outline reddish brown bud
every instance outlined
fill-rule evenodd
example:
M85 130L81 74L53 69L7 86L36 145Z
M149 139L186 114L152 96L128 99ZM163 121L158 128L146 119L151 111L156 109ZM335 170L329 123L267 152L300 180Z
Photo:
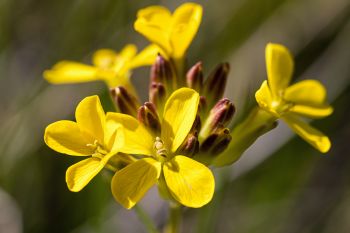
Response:
M214 158L225 150L228 146L232 139L232 137L230 134L229 129L223 127L221 128L216 129L216 131L207 137L200 146L199 153L200 154L196 155L195 159L206 164L210 164L210 163Z
M202 66L202 62L198 62L187 72L186 76L187 86L191 88L196 90L197 92L201 93L201 92L203 85L203 77Z
M112 98L117 107L121 113L128 114L132 116L136 117L137 113L137 111L140 105L136 97L134 96L123 87L121 86L120 86L115 88L111 88L110 91Z
M201 138L205 138L209 135L213 133L217 128L226 127L228 126L232 119L235 112L235 110L234 106L230 100L226 98L224 98L219 101L216 104L211 110L209 115L205 121L202 129L200 133Z
M138 113L138 120L143 124L154 132L157 133L159 133L161 128L157 112L156 108L154 104L149 102L147 102L139 108Z
M153 82L162 83L165 87L166 89L169 93L176 89L176 80L173 72L171 66L172 65L159 54L157 57L155 62L151 68L151 82Z
M233 104L229 99L225 98L224 98L217 102L217 103L212 109L210 112L209 118L211 118L210 123L213 128L217 127L219 125L227 126L231 121L235 112L235 108Z
M184 141L177 151L177 154L184 155L190 157L191 157L197 153L198 153L199 149L199 142L196 134L194 133L190 133Z
M224 91L226 86L227 78L230 68L228 63L222 63L217 66L210 74L204 84L203 93L203 95L207 97L208 102L208 106L211 107L220 99L223 97Z

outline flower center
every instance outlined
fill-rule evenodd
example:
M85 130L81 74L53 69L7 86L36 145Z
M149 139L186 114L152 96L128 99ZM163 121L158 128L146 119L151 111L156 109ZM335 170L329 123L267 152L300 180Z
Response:
M95 151L92 155L92 157L94 157L102 159L104 155L105 155L109 152L104 149L103 145L99 144L97 140L95 140L93 144L87 144L88 147L91 147L95 149Z
M168 153L165 147L163 141L159 138L161 137L156 137L154 145L155 155L156 159L161 161L167 158L168 157Z
M277 114L278 116L279 117L288 112L291 107L293 107L294 104L290 102L286 101L282 99L278 99L280 100L273 100L270 105L270 107L273 113Z

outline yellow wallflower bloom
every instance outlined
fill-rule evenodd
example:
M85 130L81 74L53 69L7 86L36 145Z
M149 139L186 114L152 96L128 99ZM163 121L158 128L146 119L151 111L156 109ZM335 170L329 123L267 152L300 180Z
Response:
M116 155L122 146L124 141L122 131L114 125L108 124L109 114L106 117L99 99L97 95L84 98L78 105L75 112L76 122L65 120L58 121L47 126L44 137L45 143L52 149L58 152L75 156L87 156L89 157L69 167L66 173L66 180L68 187L71 191L77 192L84 188L97 173L103 169L112 156Z
M321 83L315 80L304 80L290 86L289 85L293 70L294 65L292 56L286 47L278 44L269 43L266 48L266 62L268 79L262 85L255 95L257 101L260 107L267 111L277 118L281 118L301 137L315 148L324 153L330 149L331 144L329 138L319 131L301 120L301 117L318 118L324 117L330 115L333 111L332 107L326 102L326 89Z
M162 189L168 190L170 195L177 201L185 206L197 208L207 204L212 198L215 184L213 175L209 168L202 164L188 157L178 154L177 150L183 142L190 131L195 120L197 112L199 100L199 94L193 90L188 88L181 88L174 92L167 101L165 107L161 125L161 131L160 135L155 135L138 122L138 120L128 115L117 113L111 113L110 120L117 125L122 125L124 129L125 143L122 151L126 153L145 156L143 158L127 166L115 174L112 180L112 192L116 200L122 204L125 208L132 208L156 182Z
M135 30L144 35L147 39L161 47L168 57L172 57L178 59L183 57L186 51L197 32L202 18L202 8L200 5L193 3L185 3L178 7L173 14L166 8L161 6L152 6L139 10L137 14L137 19L134 25Z
M88 65L72 61L61 61L54 65L53 68L44 72L44 78L51 83L55 84L76 83L88 82L92 81L101 80L105 81L109 87L124 86L132 90L131 84L129 80L130 70L137 67L154 64L153 63L160 49L155 45L150 45L138 54L136 46L132 44L128 44L118 53L112 50L106 49L97 50L93 55L93 65Z

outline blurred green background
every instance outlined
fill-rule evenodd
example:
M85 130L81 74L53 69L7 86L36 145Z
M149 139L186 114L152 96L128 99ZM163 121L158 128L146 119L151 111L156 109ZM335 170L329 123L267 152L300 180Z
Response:
M331 137L333 146L329 153L322 155L297 137L282 123L275 130L259 139L235 165L224 169L216 169L217 192L213 201L203 209L186 209L184 217L183 232L284 233L344 233L350 230L350 86L350 1L346 0L215 0L209 1L196 1L204 6L203 20L199 32L189 50L189 65L202 60L206 73L221 61L229 61L231 68L226 96L232 99L237 108L236 120L243 116L245 106L254 103L254 93L266 76L264 56L264 48L267 42L281 43L290 48L296 59L294 81L309 78L318 79L327 87L330 101L335 108L334 114L326 119L318 120L312 123ZM104 83L52 86L42 79L42 72L59 60L66 59L89 62L93 51L100 48L120 49L127 43L135 43L141 48L147 45L147 41L133 30L132 26L138 9L153 4L161 4L173 10L183 1L66 0L53 1L35 0L0 0L0 214L0 233L28 232L32 233L133 232L145 232L144 228L133 211L124 210L113 200L110 190L111 173L106 172L99 175L80 193L69 193L65 183L65 169L77 159L51 151L43 142L43 131L49 123L63 119L73 119L75 105L87 95L100 94L106 111L112 109ZM157 195L157 190L152 189L141 204L151 215L159 228L166 222L167 206ZM145 101L149 68L140 68L133 73L133 81Z

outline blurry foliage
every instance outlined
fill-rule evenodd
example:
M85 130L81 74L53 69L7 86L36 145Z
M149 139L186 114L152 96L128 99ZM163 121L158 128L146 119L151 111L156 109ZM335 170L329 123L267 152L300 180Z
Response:
M1 0L0 5L0 127L0 187L12 196L22 213L22 223L15 221L11 224L23 224L23 232L106 232L105 224L111 217L110 208L123 211L112 199L109 184L111 174L106 172L98 176L80 193L69 193L64 180L65 170L76 159L58 154L44 146L42 138L44 127L49 123L59 119L72 119L76 103L86 95L100 93L105 110L113 109L103 84L88 84L65 86L50 86L42 80L41 72L60 59L69 59L89 61L91 53L98 48L120 49L125 43L136 43L142 47L147 44L132 28L137 10L150 4L163 4L173 8L184 1L128 1L116 0L87 1ZM333 148L329 154L322 156L297 137L282 147L256 168L232 181L226 171L222 172L217 192L212 203L202 209L191 209L186 211L183 229L189 229L193 232L273 232L318 232L347 232L350 226L346 220L350 215L349 183L350 169L348 142L350 135L349 110L350 89L343 86L343 93L334 101L335 113L331 117L315 124L330 136L333 142ZM205 70L209 70L212 66L233 56L275 12L293 2L300 5L325 4L324 0L291 1L271 0L264 1L256 0L199 1L204 5L204 21L190 50L189 63L194 63L199 59L205 61ZM335 43L340 33L349 33L350 5L347 1L338 0L331 3L340 6L338 11L334 10L331 20L327 25L321 25L319 31L301 45L296 57L296 79L309 69ZM149 78L135 77L136 84L146 86ZM114 219L114 232L118 232L118 224L129 219ZM135 76L148 76L148 70L135 71ZM249 94L240 101L244 104L246 98L252 98L254 91L248 90ZM338 84L337 77L330 77L332 86ZM257 79L265 78L265 73L254 73ZM315 17L322 17L321 13L316 16L310 15L310 26ZM349 87L350 73L348 69L345 75ZM264 63L263 50L258 55ZM343 43L344 48L349 53L349 46ZM240 88L229 86L231 92ZM235 70L243 67L231 67Z

